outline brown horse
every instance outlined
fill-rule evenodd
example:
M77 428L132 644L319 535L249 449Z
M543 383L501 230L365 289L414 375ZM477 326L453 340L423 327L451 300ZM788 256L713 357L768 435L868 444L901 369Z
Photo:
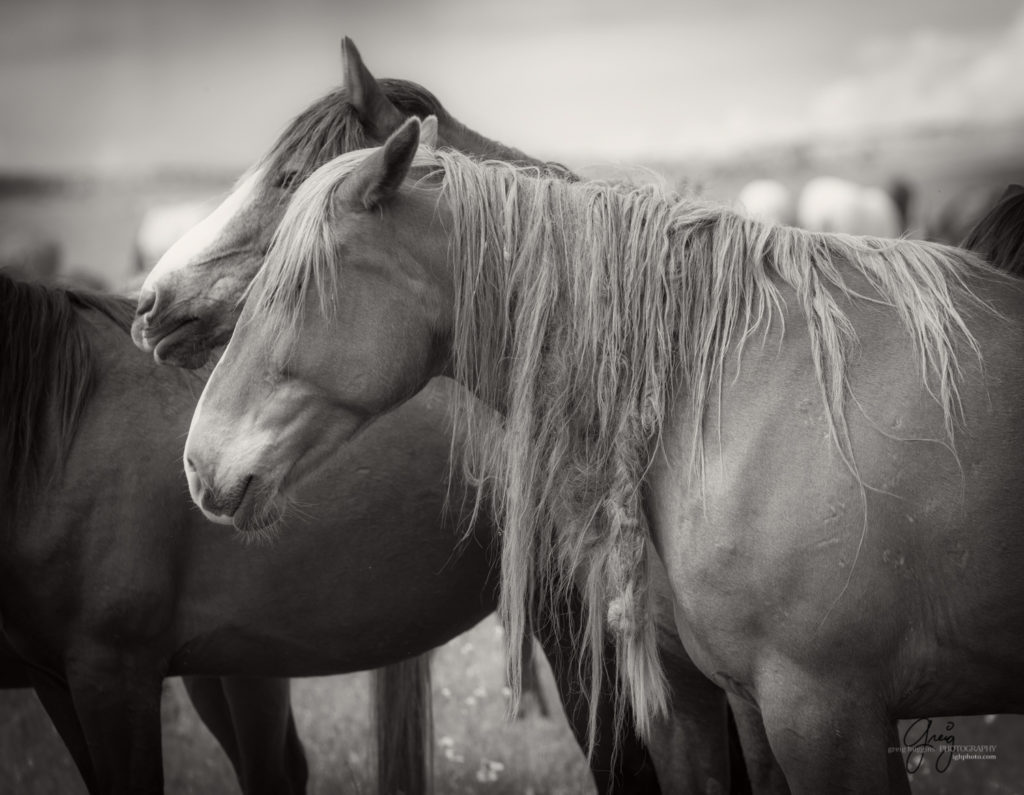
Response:
M324 675L378 667L421 654L472 626L496 607L491 525L480 521L458 549L454 548L467 526L444 507L446 499L462 500L463 485L446 483L451 432L447 408L452 387L440 381L412 405L365 436L365 446L328 457L329 479L301 495L287 534L272 546L245 547L229 534L215 531L187 500L179 463L182 440L204 379L189 372L159 366L133 348L127 333L134 304L123 299L20 283L0 275L3 472L3 548L0 552L0 610L5 638L31 669L33 683L93 792L160 792L161 784L159 703L161 679L167 675L273 677ZM281 747L256 749L259 779L245 778L246 792L301 792L306 772L294 727L287 719L275 735ZM632 742L613 769L610 738L600 742L592 764L602 792L657 791L643 748ZM558 638L543 630L539 638L553 661L566 657ZM558 682L566 694L572 681L566 660ZM421 774L403 787L422 791L428 786ZM565 696L570 715L581 710L571 696ZM291 766L273 771L274 759Z
M418 85L400 80L376 80L368 71L350 39L341 43L345 86L325 96L297 117L265 156L240 181L233 192L209 218L185 235L163 258L143 285L132 338L158 361L192 365L205 361L212 348L230 338L247 286L259 268L290 196L311 172L337 154L381 142L408 117L436 114L438 141L480 156L528 165L572 179L562 167L544 163L473 132L449 115L434 96ZM738 790L746 786L746 774L735 742L730 752L728 710L725 695L696 670L674 637L669 615L662 652L670 662L674 699L679 706L672 719L661 724L652 745L663 786L673 791L702 791L716 783L726 789L731 778ZM573 684L573 668L568 655L561 652L552 662L565 688L563 692L577 737L583 738L587 732L586 696ZM773 780L775 767L758 732L743 730L756 779L763 789ZM608 733L597 745L609 751L612 732L610 689L607 685L588 695L604 716L599 727ZM595 757L595 771L608 770L609 760ZM686 754L677 753L680 737L685 738ZM542 616L539 626L550 627L551 622ZM613 668L613 661L607 661L603 670Z
M503 610L513 639L529 618L528 593L585 582L588 646L600 648L607 620L616 632L626 689L641 726L665 705L664 683L652 643L656 596L671 600L678 637L702 671L761 713L773 749L794 792L907 792L908 788L893 729L896 718L1020 711L1024 706L1024 601L1021 475L1024 471L1023 366L1024 286L962 250L915 241L849 237L760 224L721 207L657 193L549 179L533 171L418 147L419 123L409 121L380 149L346 155L321 168L297 192L248 299L231 342L203 392L186 442L186 467L193 498L211 513L243 525L319 474L321 452L355 442L431 377L447 371L505 417L500 425L465 400L470 472L492 484L503 530ZM658 562L669 572L667 593L649 575Z

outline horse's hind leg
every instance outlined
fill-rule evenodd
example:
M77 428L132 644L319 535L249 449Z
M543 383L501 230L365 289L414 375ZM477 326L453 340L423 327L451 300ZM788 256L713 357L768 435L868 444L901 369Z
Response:
M76 765L88 791L93 794L98 792L95 773L84 733L78 719L70 693L66 685L45 674L30 668L27 674L38 697Z
M295 726L290 701L290 684L288 679L232 676L220 679L229 708L238 748L239 763L236 768L244 795L300 795L305 792L308 778L308 768L304 751Z
M185 676L182 681L192 704L204 724L218 741L231 763L241 785L242 780L240 753L229 706L220 677L210 676Z
M790 791L781 768L775 759L768 741L761 714L757 706L738 696L729 695L728 699L733 715L742 751L742 757L750 783L751 790L759 795L787 795Z
M776 670L767 682L759 683L758 696L769 741L794 795L814 795L827 792L863 793L867 795L895 794L909 795L910 789L905 773L899 768L900 758L888 752L893 736L892 724L870 689L860 692L846 684L828 684L795 669Z

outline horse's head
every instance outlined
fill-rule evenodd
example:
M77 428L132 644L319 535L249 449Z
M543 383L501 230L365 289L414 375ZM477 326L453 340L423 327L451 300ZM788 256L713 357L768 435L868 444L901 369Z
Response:
M243 293L263 261L288 202L296 187L314 170L342 152L379 145L410 116L438 117L440 140L472 149L478 137L449 116L430 92L408 81L376 80L367 69L353 43L345 37L341 47L345 85L315 102L294 120L271 149L237 184L231 194L204 220L187 232L160 260L142 286L132 333L136 344L162 362L197 368L207 360L212 349L228 341L240 312Z
M215 521L232 521L241 529L257 528L278 516L283 496L373 418L409 398L446 364L453 299L444 221L436 182L427 176L416 182L407 178L411 167L437 168L431 150L419 147L421 124L410 119L380 149L341 156L314 173L295 193L263 268L253 282L235 332L196 409L185 450L185 465L193 500ZM432 120L426 120L423 134L432 136Z

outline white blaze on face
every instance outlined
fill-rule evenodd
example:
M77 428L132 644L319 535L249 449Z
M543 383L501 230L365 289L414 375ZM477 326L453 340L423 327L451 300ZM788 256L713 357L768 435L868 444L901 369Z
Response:
M173 244L156 264L143 284L142 290L152 289L158 281L170 274L202 260L209 249L219 239L230 222L247 204L262 176L262 169L258 169L241 181L227 198L204 219L194 226Z

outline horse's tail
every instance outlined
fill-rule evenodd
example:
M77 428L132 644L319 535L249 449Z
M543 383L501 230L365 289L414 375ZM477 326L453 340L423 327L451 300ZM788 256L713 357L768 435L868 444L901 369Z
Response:
M375 702L377 731L378 791L380 795L426 795L432 791L433 769L433 753L430 654L424 654L375 671Z

